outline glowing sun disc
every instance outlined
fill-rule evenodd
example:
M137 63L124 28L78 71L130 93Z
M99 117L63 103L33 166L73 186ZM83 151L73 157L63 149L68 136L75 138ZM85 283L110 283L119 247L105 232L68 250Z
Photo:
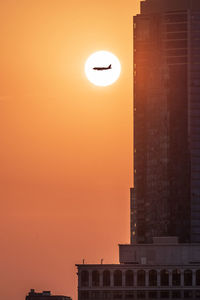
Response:
M116 81L119 77L121 71L121 67L120 63L118 59L115 55L110 52L106 51L99 51L90 55L85 64L85 72L86 76L90 82L97 86L106 86L110 85Z

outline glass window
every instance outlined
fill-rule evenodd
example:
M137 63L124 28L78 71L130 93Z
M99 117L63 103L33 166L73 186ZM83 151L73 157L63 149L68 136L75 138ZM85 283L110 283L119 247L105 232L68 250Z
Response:
M166 41L166 42L165 44L167 49L172 48L187 48L187 41L185 40L177 40L175 41Z
M150 35L150 31L149 20L144 20L144 19L142 20L137 22L135 31L136 33L136 37L138 41L145 41L149 39Z
M173 32L171 33L167 33L166 37L168 38L166 39L177 39L175 40L180 39L187 39L187 32Z
M183 31L187 31L187 24L185 23L181 24L181 23L179 24L167 24L167 30L168 32Z
M140 286L145 286L145 271L143 270L139 270L137 273L137 285Z
M134 292L126 292L125 299L128 299L126 300L131 299L129 300L134 299Z
M125 285L128 286L133 286L134 284L134 278L133 271L129 270L127 270L125 274Z
M200 45L200 40L193 39L192 42L192 46L197 47L199 47Z
M187 49L169 49L168 51L167 49L166 55L169 56L186 56L187 54Z
M92 272L92 286L99 286L99 272L96 270Z
M157 284L157 271L155 270L150 270L149 273L149 286L156 286Z
M193 63L200 63L200 56L198 55L199 56L195 55L195 57L193 54L191 61Z
M197 270L196 273L196 285L198 285L199 287L200 283L200 270Z
M157 291L149 291L149 299L157 299Z
M192 298L192 291L186 291L188 290L184 291L184 298Z
M85 287L88 286L89 286L89 272L84 270L84 271L81 272L81 286Z
M145 299L145 291L137 291L137 298L140 299Z
M161 278L161 286L168 286L169 284L169 274L167 270L162 270L160 274Z
M200 23L198 22L193 22L191 27L192 29L192 31L199 30L200 28Z
M195 298L200 298L200 291L198 290L196 291L195 292Z
M200 64L197 64L193 63L192 66L192 71L200 71Z
M191 72L191 80L196 80L194 79L199 80L200 72ZM197 97L197 102L199 99L199 97ZM192 100L193 100L193 99L192 98Z
M95 299L99 299L100 297L100 292L98 291L92 291L91 294L91 298L95 300Z
M191 85L194 86L200 86L200 80L198 79L192 79L191 81Z
M112 299L112 292L108 291L104 291L102 295L103 297L103 299Z
M168 65L169 64L184 63L186 64L187 62L187 57L168 57L167 60Z
M114 270L114 286L122 286L122 272L120 270L116 270L115 272Z
M191 88L191 92L194 96L195 94L198 95L200 94L200 87L196 87L192 86Z
M185 14L167 14L169 15L165 15L165 21L168 22L176 22L174 23L179 22L186 22L187 20L187 15Z
M199 49L191 49L191 53L192 57L194 55L199 55L200 52Z
M192 15L192 19L195 20L200 21L200 15L197 13L196 13Z
M161 291L160 294L161 298L164 299L162 298L168 299L169 297L169 291Z
M181 282L181 277L180 270L176 270L178 269L172 271L172 285L175 286L180 286Z
M192 286L192 271L190 270L185 270L184 273L184 285L187 286Z
M103 272L103 286L110 286L110 271L106 270Z
M172 292L172 298L175 299L181 299L181 291L177 290L173 291Z
M113 297L113 299L122 299L122 295L123 297L122 292L114 292Z
M88 300L89 298L89 292L87 291L82 291L81 290L80 295L81 300Z

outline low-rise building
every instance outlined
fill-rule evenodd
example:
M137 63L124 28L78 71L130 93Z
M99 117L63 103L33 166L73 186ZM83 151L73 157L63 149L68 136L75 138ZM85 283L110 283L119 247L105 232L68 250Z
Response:
M31 289L27 296L26 295L26 300L73 300L70 297L61 295L52 295L50 291L37 292L36 293L34 289Z
M99 300L108 299L112 300L151 299L196 299L200 298L200 244L179 244L176 238L164 237L166 238L154 238L154 243L150 244L119 245L119 254L120 264L78 264L78 300Z

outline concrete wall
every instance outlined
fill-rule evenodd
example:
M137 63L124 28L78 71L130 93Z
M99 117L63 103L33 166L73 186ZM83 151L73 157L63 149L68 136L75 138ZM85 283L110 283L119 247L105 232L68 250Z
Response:
M195 264L200 264L200 245L196 244L138 244L134 245L119 245L119 259L120 263L130 263L147 264L152 265L150 264L163 265L180 265Z

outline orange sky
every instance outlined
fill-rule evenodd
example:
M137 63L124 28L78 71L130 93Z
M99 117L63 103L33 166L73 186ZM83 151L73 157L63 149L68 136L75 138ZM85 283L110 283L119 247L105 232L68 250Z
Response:
M55 0L1 0L0 5L0 179L1 200L0 221L1 228L0 235L1 246L0 265L1 272L0 289L0 299L9 300L22 300L30 288L41 290L50 290L54 293L68 295L76 299L76 289L77 283L75 263L81 263L83 257L87 263L98 263L102 257L105 263L118 262L118 243L129 243L129 189L132 184L132 62L132 16L139 11L139 0ZM120 79L111 86L103 88L94 86L88 82L84 74L84 63L88 56L96 50L107 50L112 52L121 60L122 70Z

